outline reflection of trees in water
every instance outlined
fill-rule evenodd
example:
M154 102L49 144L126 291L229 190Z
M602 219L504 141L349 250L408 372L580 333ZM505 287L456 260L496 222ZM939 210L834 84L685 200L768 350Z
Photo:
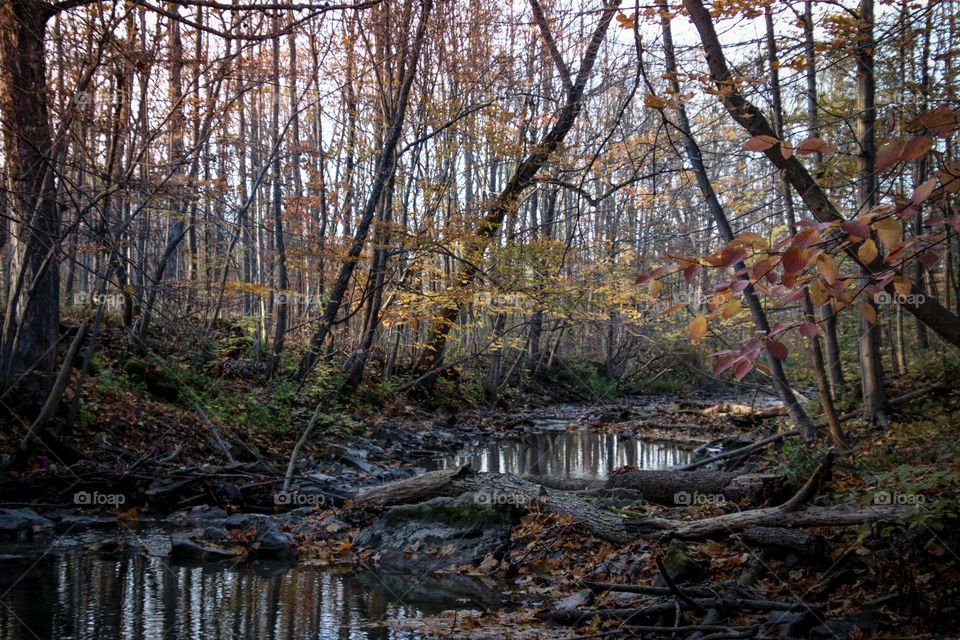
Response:
M26 570L27 574L4 599L5 607L0 607L0 637L10 640L71 637L91 640L173 638L231 639L236 638L276 639L298 637L387 639L414 637L368 626L368 622L419 616L419 610L399 602L414 602L417 593L406 593L411 584L408 578L384 582L373 575L361 576L334 573L313 568L261 564L238 569L221 563L198 566L172 566L155 557L136 557L111 560L78 555L45 559L30 570L30 564L4 566L0 590L1 594ZM426 585L426 592L440 597L436 604L425 608L438 611L460 596L452 585ZM459 585L468 599L481 599L471 585Z
M562 477L605 478L616 468L627 465L645 469L660 469L689 462L690 453L667 442L651 442L617 435L578 430L527 434L520 440L508 440L469 450L441 462L441 468L469 462L476 470Z

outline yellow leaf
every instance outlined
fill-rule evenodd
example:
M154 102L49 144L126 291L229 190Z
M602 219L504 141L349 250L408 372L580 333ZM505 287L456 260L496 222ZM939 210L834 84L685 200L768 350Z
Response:
M654 298L656 298L662 290L663 286L662 282L655 279L650 281L648 288L649 295Z
M868 264L872 262L878 255L878 250L873 240L868 238L860 246L857 252L860 259L863 263Z
M867 320L868 323L872 325L876 322L876 311L874 307L868 302L865 301L860 303L859 307L860 315Z
M688 332L690 336L695 343L700 341L706 334L707 330L707 321L705 315L699 315L690 322L688 328Z
M912 283L909 278L901 275L896 275L893 281L894 288L900 296L908 296L912 290Z
M809 292L812 304L819 305L824 303L829 299L830 295L826 287L818 281L811 284L809 288Z
M888 248L891 247L900 241L902 231L900 223L895 218L884 218L874 223L874 228L883 244Z
M834 259L827 253L817 255L816 266L821 276L831 285L836 281L839 276L839 269Z
M723 319L729 319L736 315L740 308L739 300L733 299L724 304L721 311L721 315Z

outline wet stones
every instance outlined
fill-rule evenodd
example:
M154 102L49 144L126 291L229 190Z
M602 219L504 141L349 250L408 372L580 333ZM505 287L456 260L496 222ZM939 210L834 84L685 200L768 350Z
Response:
M375 523L360 533L354 541L355 547L369 547L373 553L371 560L382 568L391 571L405 571L422 572L434 571L453 565L472 563L495 551L509 541L511 529L521 516L521 508L517 505L489 499L485 493L465 493L455 498L439 497L417 504L394 507Z

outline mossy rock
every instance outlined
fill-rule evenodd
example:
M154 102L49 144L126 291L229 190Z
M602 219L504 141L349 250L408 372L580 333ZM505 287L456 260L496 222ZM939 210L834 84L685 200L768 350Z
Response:
M179 398L180 392L180 386L178 382L171 379L162 372L158 371L153 371L145 380L148 391L159 399L170 401L175 401Z
M686 544L677 540L672 540L670 546L663 558L664 567L672 580L676 583L696 583L703 582L707 577L706 573L690 552ZM656 582L662 584L662 576L658 576Z
M141 359L133 358L123 364L122 369L126 375L132 379L139 381L144 381L148 379L149 368Z

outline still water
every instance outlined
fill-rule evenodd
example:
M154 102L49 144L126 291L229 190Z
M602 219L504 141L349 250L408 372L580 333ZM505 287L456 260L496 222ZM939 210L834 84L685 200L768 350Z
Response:
M432 614L453 608L474 608L479 604L497 606L495 602L482 603L483 598L495 599L495 594L476 582L457 584L458 578L436 578L396 577L369 572L342 573L316 567L268 564L233 566L221 563L190 566L170 564L167 558L145 555L104 558L78 553L67 553L32 561L0 561L0 638L12 640L46 638L89 640L126 639L134 640L195 638L209 640L243 638L267 640L293 638L370 639L406 639L420 636L384 627L376 623Z
M81 536L56 539L53 550L23 555L23 549L0 549L0 640L65 639L89 640L193 638L207 640L242 638L265 640L292 638L339 639L413 639L418 635L384 626L383 622L432 615L448 609L469 609L501 606L503 599L496 590L474 579L456 576L421 578L364 572L343 573L315 567L265 564L235 566L222 563L188 566L171 564L168 559L168 535L162 531L122 533L131 547L142 547L139 553L106 557L85 551L87 544L118 536L113 532L87 532ZM690 453L673 445L584 430L566 430L563 423L542 423L520 438L468 447L458 454L436 462L440 468L467 463L477 470L574 478L602 479L624 464L652 470L689 462Z
M548 429L544 431L527 433L520 439L504 440L486 445L470 446L456 454L440 460L437 467L442 468L468 464L475 470L523 475L541 475L562 478L605 479L617 468L628 465L643 469L661 469L690 462L691 453L671 443L645 440L619 435L581 429L575 430Z

